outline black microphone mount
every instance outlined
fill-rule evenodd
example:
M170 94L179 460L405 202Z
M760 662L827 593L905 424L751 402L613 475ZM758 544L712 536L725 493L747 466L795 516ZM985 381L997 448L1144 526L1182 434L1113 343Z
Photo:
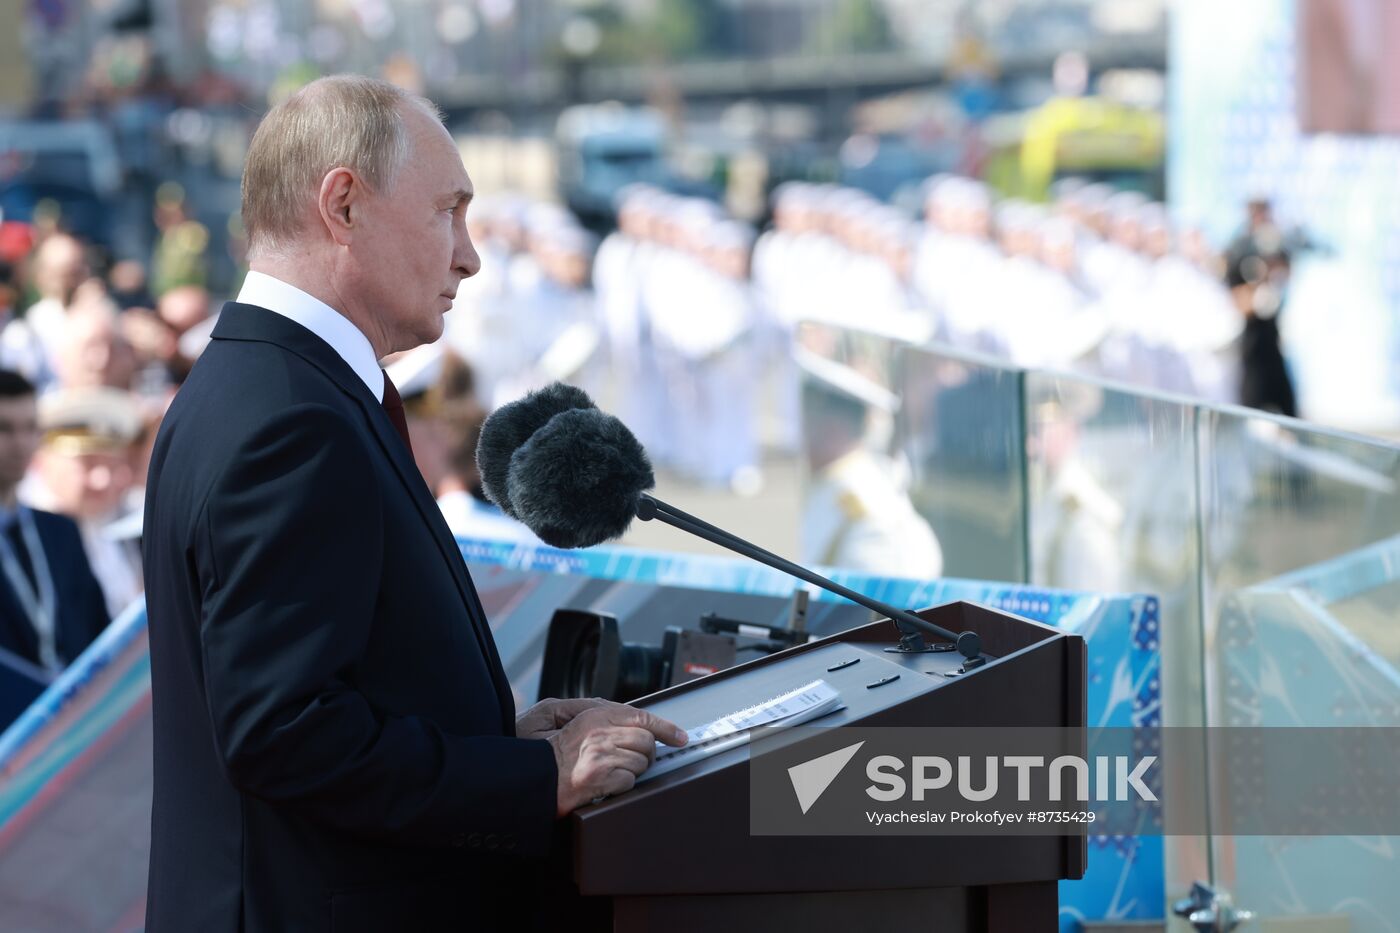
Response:
M861 594L744 540L647 494L641 494L636 509L637 518L644 521L658 520L836 594L890 618L902 633L898 651L911 653L935 650L924 643L923 632L950 641L968 662L965 667L972 668L981 663L980 637L974 632L955 633L910 613Z

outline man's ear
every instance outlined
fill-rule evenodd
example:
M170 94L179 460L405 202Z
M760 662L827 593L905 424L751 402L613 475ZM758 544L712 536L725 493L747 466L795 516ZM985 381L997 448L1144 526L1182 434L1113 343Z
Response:
M320 218L332 239L339 245L347 245L353 237L357 222L362 218L363 200L368 191L363 181L351 168L338 167L325 174L318 195L317 205Z

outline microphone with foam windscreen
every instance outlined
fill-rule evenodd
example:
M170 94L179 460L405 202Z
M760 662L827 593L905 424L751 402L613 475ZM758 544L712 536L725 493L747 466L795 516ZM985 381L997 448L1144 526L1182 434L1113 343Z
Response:
M646 494L655 484L653 471L643 446L619 419L599 410L585 391L557 382L498 409L484 423L476 454L486 496L507 514L528 526L545 544L562 548L588 547L622 536L634 518L660 521L827 590L891 618L903 634L900 645L906 651L928 650L920 633L929 633L953 643L966 659L980 659L980 639L974 632L954 633L906 611L865 596Z

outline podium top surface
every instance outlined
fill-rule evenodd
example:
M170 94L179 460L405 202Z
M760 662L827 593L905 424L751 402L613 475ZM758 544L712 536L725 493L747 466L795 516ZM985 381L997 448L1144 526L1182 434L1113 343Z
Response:
M812 722L822 728L849 725L956 726L968 721L950 710L962 704L926 703L922 698L944 691L981 680L998 680L997 667L1052 640L1072 637L1059 630L984 607L958 602L916 613L953 631L973 630L983 639L985 664L964 674L959 672L965 658L951 650L905 653L891 651L901 634L888 619L845 631L640 698L634 703L688 730L791 691L821 678L838 691L845 706ZM748 750L736 747L695 761L687 766L638 784L633 791L581 811L582 819L747 760ZM936 709L942 713L926 714L920 711Z
M1041 881L1082 875L1085 856L1083 838L1050 836L1029 838L884 836L754 835L749 824L749 747L719 745L687 764L638 783L631 791L579 809L573 816L576 879L584 893L653 894L896 889ZM822 679L838 691L845 707L811 721L811 726L982 727L1030 725L1084 728L1084 640L1079 636L972 604L957 603L918 613L953 631L975 630L984 642L986 663L960 674L964 659L956 652L892 653L900 633L889 620L868 624L641 698L635 704L690 730ZM661 828L685 827L680 837Z
M641 706L687 729L770 699L811 681L823 679L840 693L846 707L819 719L821 726L835 726L858 720L940 687L961 675L955 674L963 658L952 651L901 656L885 652L888 642L833 642L782 659L782 663L751 666L733 671L720 690L704 689L658 695L657 699L637 701Z

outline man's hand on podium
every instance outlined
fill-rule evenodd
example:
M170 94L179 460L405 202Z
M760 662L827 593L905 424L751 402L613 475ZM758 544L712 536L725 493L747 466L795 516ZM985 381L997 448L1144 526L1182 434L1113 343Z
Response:
M674 724L645 711L627 705L595 700L545 701L560 704L589 704L566 715L566 723L556 731L545 735L553 748L558 768L558 816L564 817L578 807L603 797L624 792L632 788L636 779L652 762L657 741L675 747L684 746L687 734ZM519 733L520 722L536 713L534 707L516 722ZM557 715L564 715L568 707L563 707Z
M564 699L548 698L533 705L516 719L516 734L518 738L546 739L573 720L576 716L585 710L602 706L616 706L621 705L599 698L584 698Z

